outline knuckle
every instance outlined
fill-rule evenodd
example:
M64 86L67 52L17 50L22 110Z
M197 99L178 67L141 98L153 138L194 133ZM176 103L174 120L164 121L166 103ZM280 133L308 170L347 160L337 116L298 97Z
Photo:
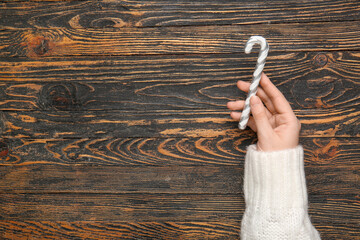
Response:
M298 129L301 130L301 126L302 126L301 122L297 119L297 121Z

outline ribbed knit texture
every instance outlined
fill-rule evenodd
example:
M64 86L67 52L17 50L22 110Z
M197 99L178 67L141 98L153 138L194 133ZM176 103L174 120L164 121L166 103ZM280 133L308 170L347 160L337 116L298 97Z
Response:
M320 239L320 236L311 223L308 214L308 202L305 177L304 175L303 148L299 146L293 149L274 152L262 152L256 150L256 145L250 145L248 149L245 162L245 170L244 189L246 209L242 222L241 233L241 239L246 240L265 240L269 239L274 240L301 240L305 239L309 240Z

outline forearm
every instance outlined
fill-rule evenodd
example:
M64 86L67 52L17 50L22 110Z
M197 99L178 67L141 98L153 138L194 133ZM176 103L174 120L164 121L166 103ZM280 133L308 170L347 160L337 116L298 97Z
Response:
M303 163L303 149L299 145L297 148L275 152L260 152L256 150L255 145L251 145L248 149L246 157L245 168L244 191L245 195L246 209L242 222L241 235L242 239L272 239L270 240L279 239L320 239L318 232L315 230L310 221L308 214L307 194Z

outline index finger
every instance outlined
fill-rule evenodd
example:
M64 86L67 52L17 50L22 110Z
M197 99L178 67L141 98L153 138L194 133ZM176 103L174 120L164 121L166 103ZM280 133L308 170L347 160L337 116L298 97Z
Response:
M281 114L284 113L293 113L292 109L290 105L284 96L280 91L270 80L263 72L261 76L260 84L263 89L272 102L275 109L277 113Z

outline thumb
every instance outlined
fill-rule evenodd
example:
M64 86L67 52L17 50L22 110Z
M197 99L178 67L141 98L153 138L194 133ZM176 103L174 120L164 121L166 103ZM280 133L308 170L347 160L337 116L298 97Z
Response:
M258 134L260 134L265 137L271 135L273 132L273 130L265 111L266 110L264 106L259 97L255 95L251 97L250 102L251 112L255 121L256 126Z

